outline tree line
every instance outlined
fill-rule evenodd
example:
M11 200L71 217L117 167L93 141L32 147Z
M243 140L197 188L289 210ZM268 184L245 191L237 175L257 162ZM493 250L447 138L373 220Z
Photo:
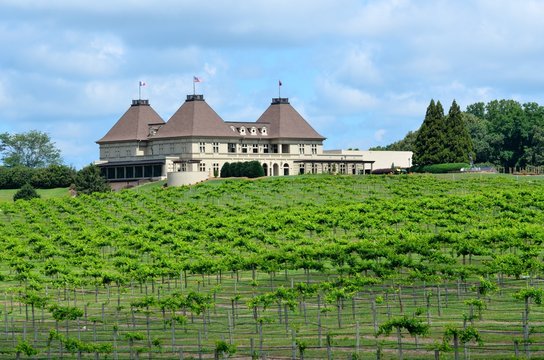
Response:
M432 163L451 162L445 154L455 152L452 148L448 149L449 144L454 143L454 147L464 147L463 162L468 162L471 158L477 164L489 164L501 166L506 168L544 165L544 107L534 102L522 104L514 100L494 100L487 103L479 102L467 106L466 110L455 116L456 121L461 120L462 124L447 124L452 121L451 107L448 116L443 117L441 104L432 100L429 106L422 126L417 131L411 131L402 139L386 146L375 147L370 150L414 151L414 162L419 165ZM464 142L465 130L469 134L470 144Z
M13 134L5 133L0 133L0 152L2 163L0 167L0 189L22 189L21 198L28 199L37 196L33 188L44 189L71 187L81 193L102 192L111 190L100 173L100 169L94 165L90 165L78 171L71 167L63 164L60 151L47 133L35 130L24 133Z

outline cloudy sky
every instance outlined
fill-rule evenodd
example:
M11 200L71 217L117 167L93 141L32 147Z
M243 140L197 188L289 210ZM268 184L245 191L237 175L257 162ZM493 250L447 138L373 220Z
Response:
M48 0L0 0L0 132L16 133L35 129L47 132L61 150L66 163L79 168L98 158L97 139L102 137L138 96L138 81L148 83L141 93L166 121L192 91L192 78L197 75L203 79L197 89L225 121L255 121L278 94L278 80L282 80L281 96L289 98L294 107L327 139L324 146L328 149L385 145L402 138L407 132L420 126L430 99L440 100L447 111L454 98L463 109L474 102L505 98L544 103L544 1L462 0L210 0L116 0L112 1Z

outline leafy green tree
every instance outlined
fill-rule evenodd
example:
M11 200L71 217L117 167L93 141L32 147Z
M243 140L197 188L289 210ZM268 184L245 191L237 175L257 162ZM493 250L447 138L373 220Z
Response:
M33 187L29 184L25 184L14 194L13 199L14 201L21 200L29 200L35 198L40 198L40 196Z
M485 103L482 102L478 102L467 106L466 111L466 113L470 114L478 118L483 119L484 119L485 115Z
M75 180L75 186L78 193L90 194L96 192L107 192L111 190L105 179L102 175L100 169L95 165L92 164L78 171Z
M446 141L444 131L444 110L439 100L435 105L434 100L431 100L426 112L425 118L418 132L415 144L415 149L413 163L419 165L425 165L442 163L444 158L444 145Z
M494 162L498 163L506 167L513 167L520 164L518 163L523 151L523 141L528 137L528 130L526 126L525 115L523 109L519 103L513 100L495 100L490 102L486 106L486 117L490 123L490 132L495 135L492 139L491 144L494 150L492 155Z
M473 159L474 163L483 163L490 162L491 154L493 150L490 144L491 136L489 132L489 121L482 117L478 117L472 113L466 112L461 114L473 144L473 152L474 156Z
M49 165L62 163L60 151L51 140L48 134L36 130L32 130L26 133L14 134L4 133L0 134L0 151L3 156L2 160L5 166L11 167L18 166L23 166L33 168L45 167Z

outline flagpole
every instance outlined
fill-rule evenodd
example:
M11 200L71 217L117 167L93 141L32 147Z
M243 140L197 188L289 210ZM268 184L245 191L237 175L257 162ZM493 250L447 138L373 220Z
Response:
M278 82L278 98L281 99L281 88L282 84L280 79Z
M196 82L194 78L193 80L193 95L196 95L195 84Z
M141 100L141 82L139 82L139 100Z

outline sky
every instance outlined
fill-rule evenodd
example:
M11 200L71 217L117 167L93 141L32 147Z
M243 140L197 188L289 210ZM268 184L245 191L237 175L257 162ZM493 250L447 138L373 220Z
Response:
M46 131L61 151L65 163L78 169L99 158L97 141L107 132L139 96L139 81L146 82L140 93L166 122L193 91L193 75L202 78L195 91L203 94L208 104L226 121L256 121L278 94L278 80L282 82L281 93L326 140L325 149L367 148L399 141L407 132L419 129L431 98L440 101L447 112L454 98L462 109L475 102L505 99L544 104L544 1L518 0L243 0L116 0L112 1L50 0L0 0L0 132L19 133L34 130Z

